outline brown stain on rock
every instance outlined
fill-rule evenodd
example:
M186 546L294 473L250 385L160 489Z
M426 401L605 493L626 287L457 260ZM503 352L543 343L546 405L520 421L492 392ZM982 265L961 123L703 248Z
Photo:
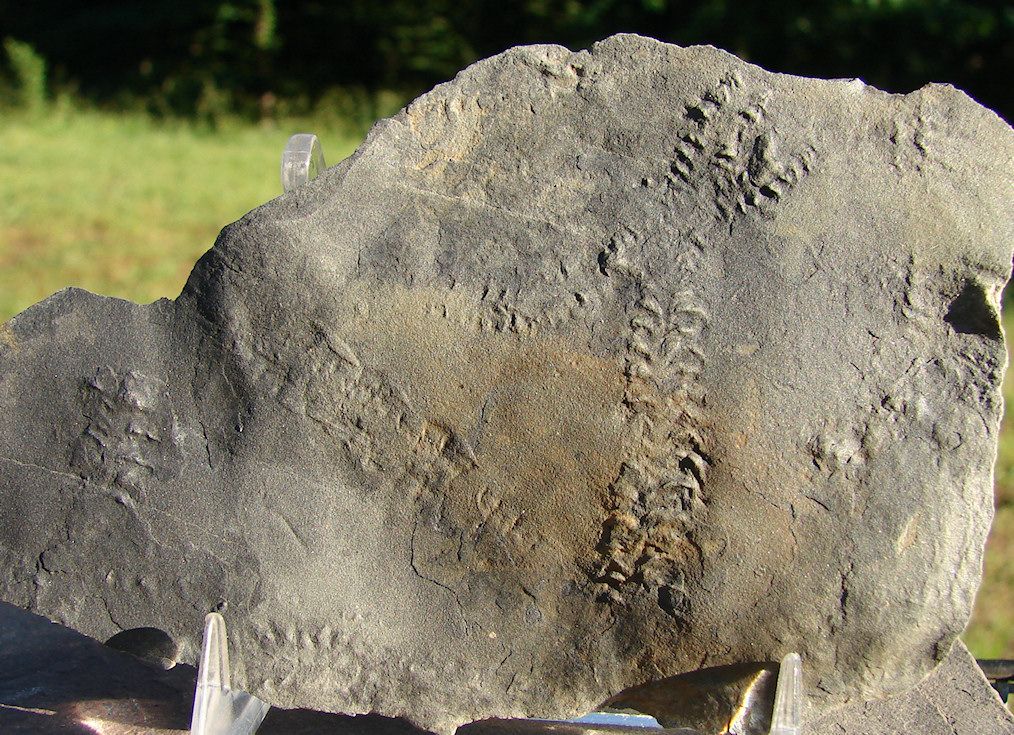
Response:
M514 565L531 570L567 567L583 556L595 553L609 488L632 449L622 409L625 380L622 359L593 355L578 341L551 334L524 335L483 329L479 301L447 290L411 289L386 285L381 289L360 287L349 291L338 332L365 364L403 391L408 404L427 421L427 430L443 432L442 443L454 442L472 460L472 467L454 477L446 488L445 513L467 534L472 534L482 566Z

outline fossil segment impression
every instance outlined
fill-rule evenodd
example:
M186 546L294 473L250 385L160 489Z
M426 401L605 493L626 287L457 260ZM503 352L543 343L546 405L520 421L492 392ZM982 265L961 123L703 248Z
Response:
M205 613L219 609L228 620L236 683L275 705L400 716L440 733L481 717L576 715L633 686L693 671L775 661L790 650L802 653L812 712L905 691L943 659L969 616L988 526L1005 354L996 305L1011 264L1011 130L996 116L949 86L931 86L901 97L851 81L821 81L769 73L710 47L685 48L619 35L577 54L556 46L522 47L476 64L378 125L353 157L225 229L176 300L140 305L68 289L27 310L0 330L0 597L99 638L147 625L168 632L193 662Z

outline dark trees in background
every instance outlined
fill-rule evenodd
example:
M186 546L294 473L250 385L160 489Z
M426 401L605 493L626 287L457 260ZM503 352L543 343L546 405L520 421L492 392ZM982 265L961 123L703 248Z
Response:
M49 64L51 82L101 104L145 104L167 114L192 114L207 110L260 115L270 111L275 99L308 106L331 88L395 89L409 96L451 76L469 62L519 43L554 42L578 49L615 32L630 31L685 45L709 42L772 70L824 77L857 77L889 91L910 91L929 81L952 82L1009 119L1014 111L1010 78L1014 68L1014 4L992 0L657 0L390 0L305 1L239 0L197 2L187 0L0 2L0 35L29 43Z

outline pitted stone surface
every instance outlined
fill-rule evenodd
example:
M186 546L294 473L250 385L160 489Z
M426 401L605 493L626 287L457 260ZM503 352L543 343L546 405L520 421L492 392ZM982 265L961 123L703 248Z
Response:
M944 657L969 616L988 526L1005 354L996 301L1011 267L1013 134L999 118L950 87L932 86L906 96L888 95L855 81L819 81L769 73L709 47L687 49L620 35L577 54L556 46L521 47L476 64L374 128L357 153L308 185L254 211L224 231L177 299L142 306L67 289L12 319L0 334L0 560L0 597L103 639L124 628L155 626L172 633L192 662L204 613L221 609L229 623L238 683L275 705L402 716L437 731L489 716L568 717L642 682L699 669L768 660L799 650L816 711L907 690Z

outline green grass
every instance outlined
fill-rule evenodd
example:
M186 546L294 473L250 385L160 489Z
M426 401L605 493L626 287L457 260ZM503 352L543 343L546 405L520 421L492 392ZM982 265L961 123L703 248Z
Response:
M118 116L96 112L71 111L44 117L0 116L0 322L64 286L76 285L101 293L145 302L179 293L196 259L212 245L219 230L251 209L281 194L278 168L281 152L290 133L306 131L305 123L269 127L235 123L212 130L181 123L158 123L142 115ZM313 129L322 139L327 160L332 164L351 153L358 141L346 133Z
M1000 437L998 458L995 470L995 497L996 513L987 545L983 582L978 595L975 609L964 639L971 651L980 658L1014 658L1014 424L1009 418L1011 409L1014 409L1014 370L1006 374L1003 390L1008 411L1004 418ZM1008 338L1008 355L1014 358L1011 341L1014 337L1014 314L1007 313L1004 318L1005 328Z
M68 110L33 119L21 116L0 117L0 323L35 302L68 285L143 302L179 293L195 260L211 246L220 228L280 193L278 170L281 151L290 133L309 130L320 134L328 162L334 163L351 153L357 141L344 127L332 129L302 122L280 123L270 127L241 123L227 124L214 131L181 123L158 123L139 115L118 116L97 112ZM1004 422L997 473L997 515L988 545L984 582L965 641L977 656L1014 658L1014 460L1014 428ZM1009 376L1004 389L1009 403L1014 399L1014 382ZM1013 335L1014 318L1007 325Z

